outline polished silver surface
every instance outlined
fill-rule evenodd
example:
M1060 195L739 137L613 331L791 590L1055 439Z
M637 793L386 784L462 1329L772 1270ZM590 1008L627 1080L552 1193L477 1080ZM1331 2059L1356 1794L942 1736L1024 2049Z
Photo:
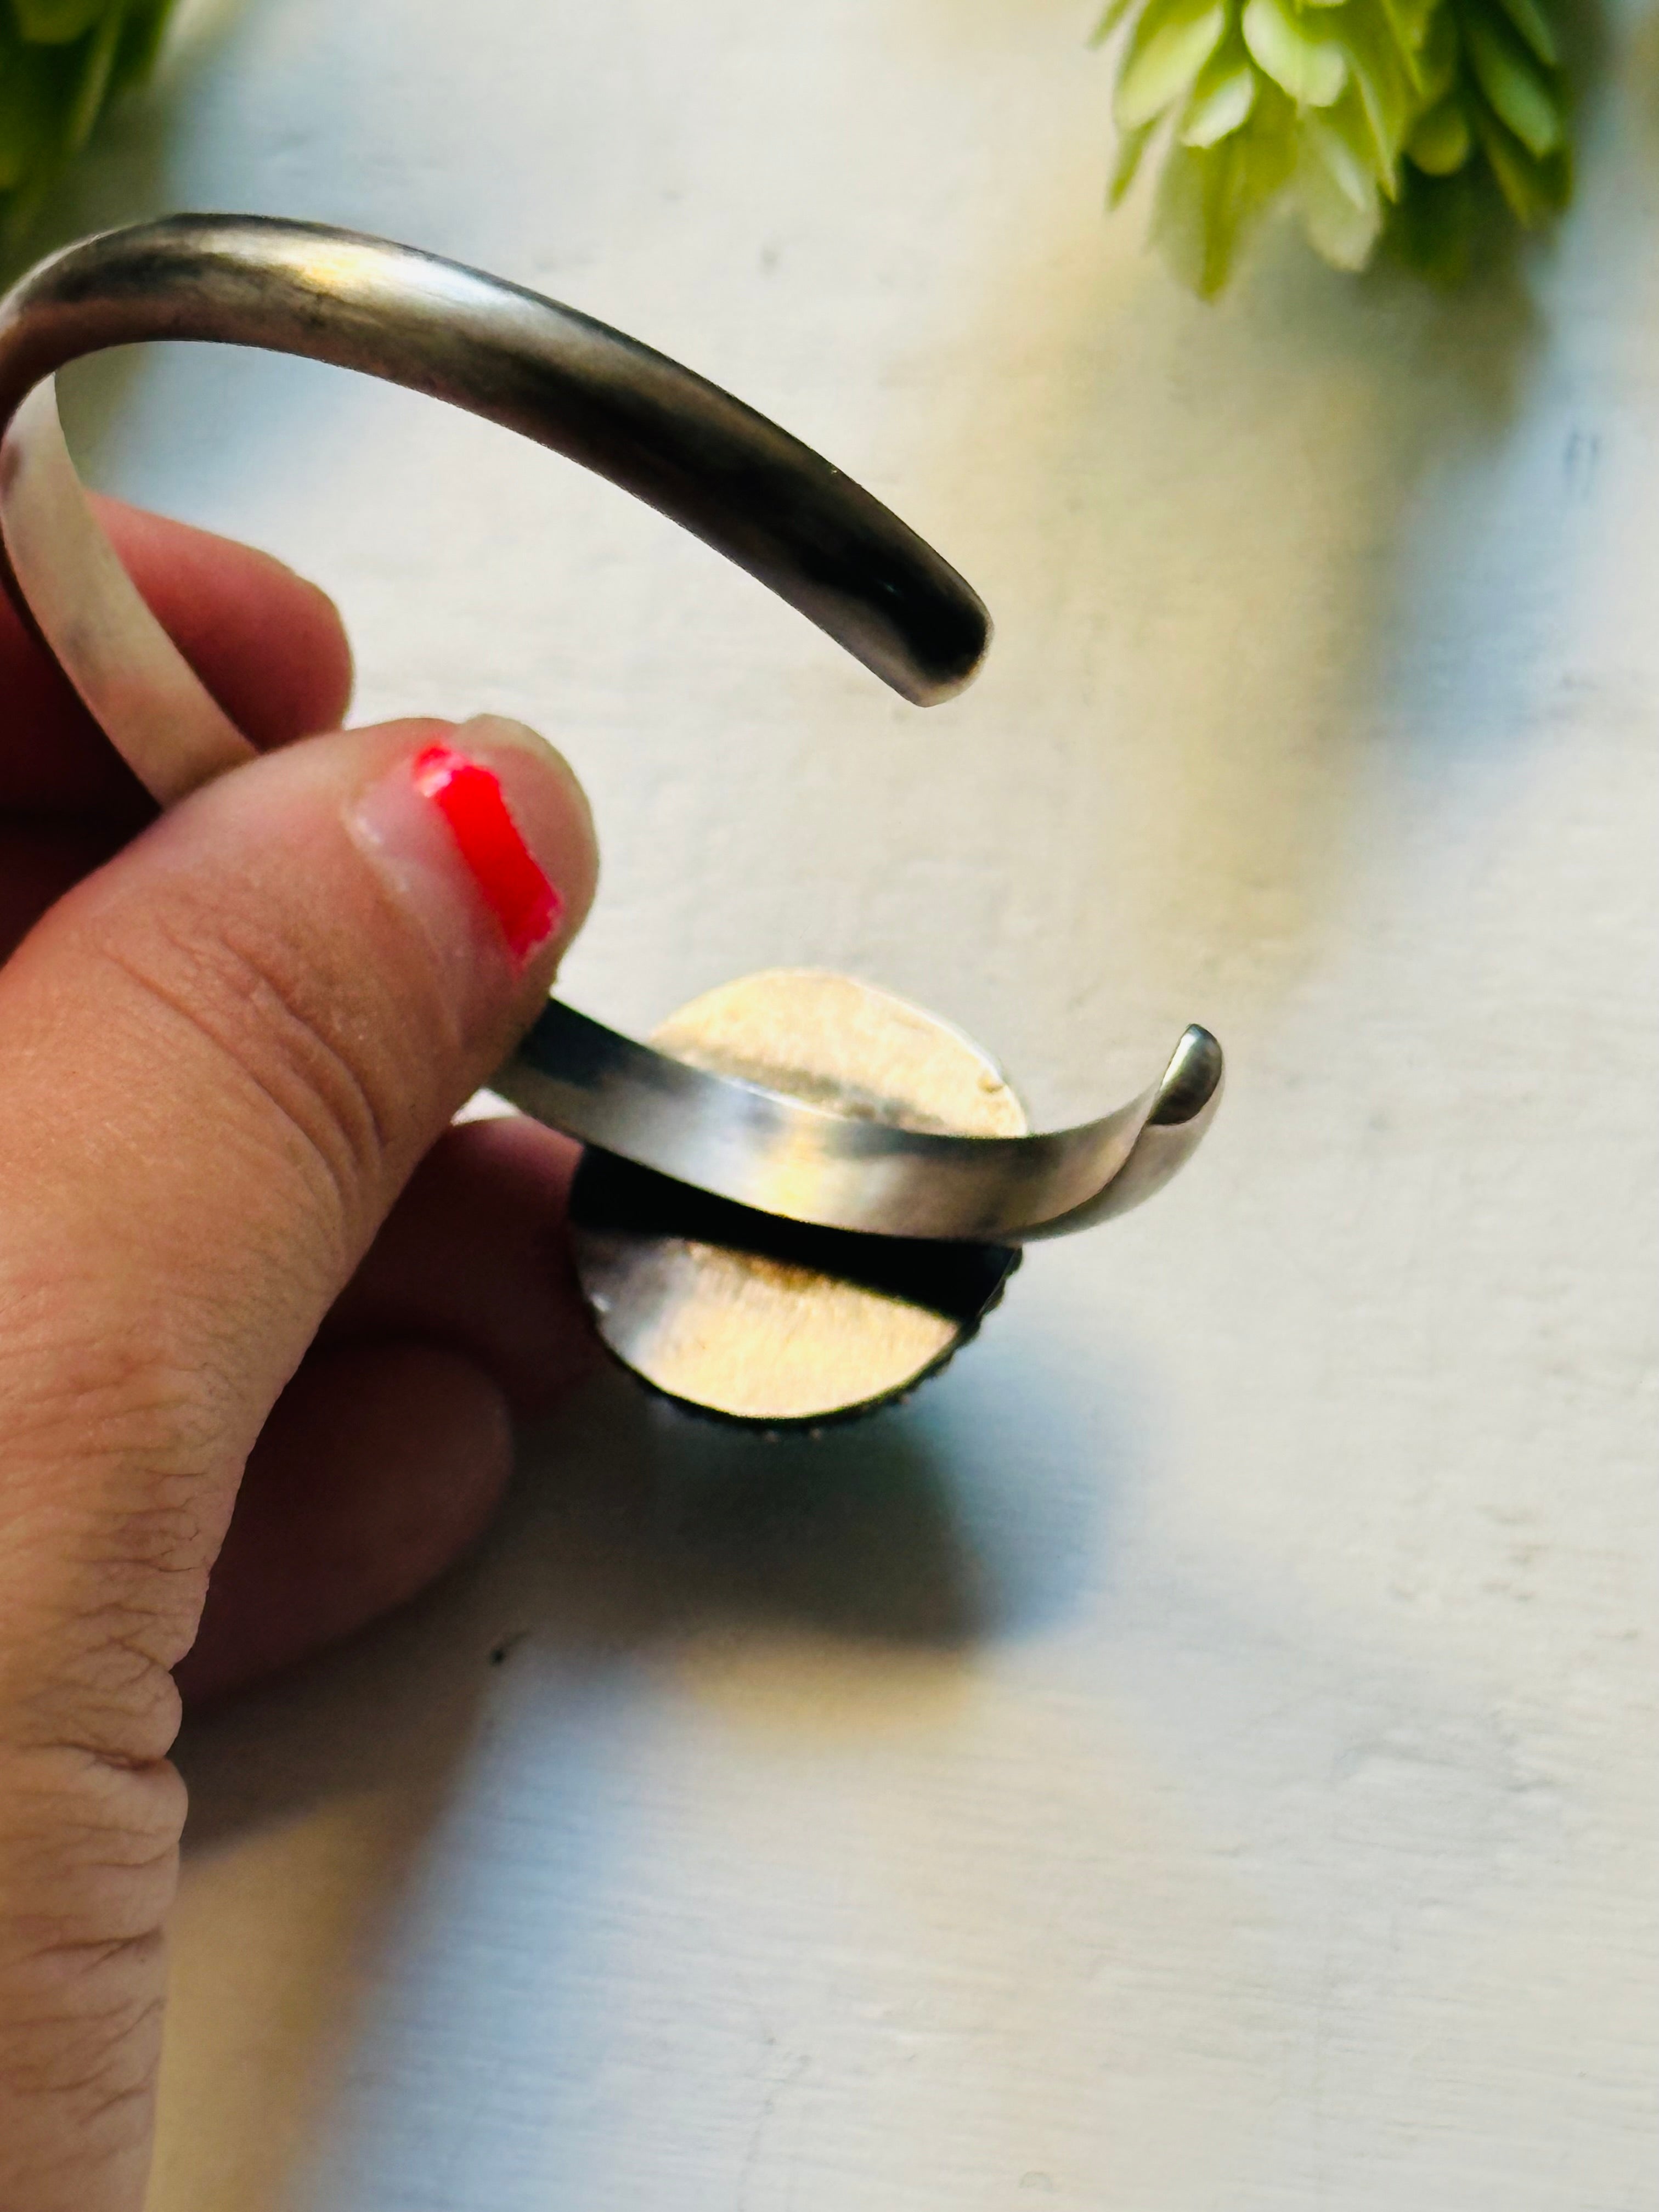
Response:
M0 442L0 574L9 568L14 592L92 714L151 795L162 805L171 805L216 775L252 758L256 750L212 698L132 584L90 506L63 437L52 379L48 379L25 397Z
M72 246L36 266L0 302L0 431L31 390L70 361L112 346L160 338L215 342L291 354L360 371L449 402L568 456L657 507L769 586L908 699L927 705L951 696L975 673L989 635L986 609L962 577L906 526L851 479L767 419L694 373L603 324L511 283L409 247L323 226L246 216L188 214L108 233Z
M164 805L251 751L145 605L104 538L64 445L50 379L68 361L111 345L155 338L210 340L293 353L367 372L459 404L577 459L657 506L770 586L910 700L924 704L949 696L973 676L989 633L983 606L963 580L898 520L819 457L714 386L616 331L514 286L412 250L347 233L253 217L181 216L85 240L43 263L0 301L0 532L8 585L110 738ZM769 1217L829 1231L1009 1245L1092 1224L1149 1197L1185 1161L1206 1128L1220 1097L1222 1053L1206 1030L1188 1028L1160 1079L1133 1103L1085 1127L1048 1134L964 1134L916 1125L914 1100L874 1092L816 1103L808 1052L779 1080L775 1056L744 1067L625 1039L559 1001L550 1001L495 1087L522 1109L642 1169Z
M514 1059L491 1085L522 1111L657 1171L738 1204L799 1224L900 1237L1016 1243L1090 1226L1127 1211L1163 1187L1192 1153L1212 1119L1222 1090L1223 1055L1213 1036L1195 1025L1185 1031L1160 1079L1131 1103L1082 1127L1031 1136L961 1136L908 1124L905 1101L868 1097L855 1110L823 1108L781 1089L685 1060L619 1036L558 1000L550 1000Z

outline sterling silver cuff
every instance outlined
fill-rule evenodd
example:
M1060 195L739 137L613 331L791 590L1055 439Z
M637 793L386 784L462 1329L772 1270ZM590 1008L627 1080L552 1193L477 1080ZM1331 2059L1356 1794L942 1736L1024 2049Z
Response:
M1036 1135L984 1055L932 1017L843 979L775 975L709 995L644 1045L552 999L493 1086L519 1108L589 1146L574 1200L578 1261L602 1335L647 1381L702 1409L766 1422L820 1421L896 1395L951 1353L999 1292L1021 1243L1097 1224L1151 1195L1191 1155L1219 1101L1223 1057L1208 1031L1188 1028L1159 1079L1129 1105L1079 1128ZM0 569L21 609L118 750L162 805L252 755L134 588L95 519L62 438L52 378L63 365L109 346L161 338L218 342L297 355L370 374L456 404L567 455L641 497L744 568L916 705L944 701L973 678L990 635L985 608L957 573L869 494L786 433L691 372L610 328L514 285L404 246L318 226L242 216L181 216L91 238L43 262L0 301ZM963 1105L966 1073L995 1113Z

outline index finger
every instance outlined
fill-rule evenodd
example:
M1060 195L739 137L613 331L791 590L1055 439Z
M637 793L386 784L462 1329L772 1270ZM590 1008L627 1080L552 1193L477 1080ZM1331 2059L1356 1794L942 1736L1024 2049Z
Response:
M225 712L261 750L334 727L343 719L351 690L351 656L340 617L326 594L268 555L230 540L109 499L99 498L99 516L127 570L158 618ZM4 592L0 591L0 811L25 815L73 814L141 818L149 805L145 795Z

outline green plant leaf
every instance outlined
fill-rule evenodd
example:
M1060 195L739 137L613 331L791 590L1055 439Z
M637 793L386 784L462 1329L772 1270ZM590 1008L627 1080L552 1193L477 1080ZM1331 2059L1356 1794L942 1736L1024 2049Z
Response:
M1348 56L1351 75L1373 143L1378 177L1393 179L1419 106L1407 62L1382 9L1355 0L1342 20L1342 37Z
M19 245L66 161L84 145L114 93L143 76L152 64L172 9L173 0L0 0L0 247L10 252Z
M1512 213L1524 227L1531 228L1565 204L1571 191L1571 167L1564 151L1540 161L1482 104L1475 104L1472 118L1474 131L1499 188Z
M0 66L0 191L13 191L23 185L37 166L54 152L63 96L61 70L55 66L57 56L44 50L13 50Z
M1555 0L1112 0L1106 22L1132 25L1120 55L1115 103L1121 126L1110 197L1117 204L1160 132L1165 149L1153 204L1152 240L1177 275L1206 297L1224 287L1248 238L1271 205L1288 194L1314 248L1341 269L1363 266L1382 239L1417 269L1445 279L1488 265L1516 222L1533 226L1565 204L1572 185L1567 107L1557 54Z
M1414 57L1414 76L1419 99L1423 107L1436 105L1450 93L1458 81L1462 58L1455 13L1449 0L1434 18L1424 43Z
M1474 136L1462 104L1454 97L1444 100L1421 118L1408 141L1407 154L1417 167L1431 176L1448 176L1462 167L1474 149Z
M1139 4L1139 0L1109 0L1090 36L1089 44L1094 46L1103 45L1112 35L1133 9Z
M1338 98L1347 78L1347 61L1342 48L1328 34L1313 35L1284 0L1249 0L1242 18L1243 34L1253 58L1298 106L1328 106Z
M130 7L123 24L121 41L112 77L112 94L145 79L154 67L174 10L175 0L139 0L139 5Z
M106 11L109 0L9 0L22 37L32 43L65 44L81 38L98 22Z
M1490 265L1503 236L1511 232L1511 219L1487 167L1473 161L1445 178L1431 177L1410 164L1403 173L1401 198L1385 229L1384 242L1404 264L1440 285L1465 282L1477 266Z
M1540 0L1499 0L1504 10L1515 27L1540 61L1551 70L1559 66L1559 52L1554 33Z
M1309 240L1323 258L1337 268L1351 270L1362 268L1370 258L1382 229L1382 207L1375 181L1354 159L1344 139L1321 117L1304 117L1300 133L1295 188L1297 201Z
M1304 118L1300 127L1301 140L1315 149L1322 166L1357 210L1371 209L1386 181L1376 173L1371 140L1356 102L1346 99L1330 109Z
M1560 148L1565 132L1561 107L1530 58L1512 33L1484 14L1472 9L1462 28L1473 73L1496 113L1536 160L1540 161Z
M1147 146L1156 130L1156 119L1134 131L1119 132L1114 163L1108 186L1108 206L1113 210L1119 206L1132 187Z
M1212 145L1244 125L1254 106L1259 81L1242 42L1235 34L1230 36L1205 64L1195 81L1179 130L1181 143L1200 149Z
M1436 16L1443 11L1448 0L1389 0L1389 4L1407 42L1415 49L1421 49L1432 27Z
M1209 149L1173 147L1160 173L1153 228L1153 240L1169 265L1200 297L1214 298L1230 278L1248 216L1225 173L1236 158L1237 137Z
M1449 0L1378 0L1379 8L1395 44L1410 69L1413 58L1420 53L1431 33L1435 23L1449 12Z
M97 122L106 100L121 40L125 8L118 1L109 8L88 46L64 130L64 149L70 155L82 150Z
M1174 145L1161 173L1153 221L1153 240L1175 273L1203 297L1213 297L1224 287L1243 246L1290 179L1295 162L1295 109L1270 85L1263 84L1246 125L1207 149Z
M1224 0L1151 0L1137 22L1118 73L1113 116L1121 129L1134 130L1158 117L1185 93L1221 40L1227 26Z

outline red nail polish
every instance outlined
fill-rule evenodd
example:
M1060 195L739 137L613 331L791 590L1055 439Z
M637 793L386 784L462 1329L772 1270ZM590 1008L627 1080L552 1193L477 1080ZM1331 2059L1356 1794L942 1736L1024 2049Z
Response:
M523 959L545 940L558 923L563 902L526 843L508 809L498 778L491 770L446 744L435 744L422 750L412 764L416 790L438 809L515 958Z

